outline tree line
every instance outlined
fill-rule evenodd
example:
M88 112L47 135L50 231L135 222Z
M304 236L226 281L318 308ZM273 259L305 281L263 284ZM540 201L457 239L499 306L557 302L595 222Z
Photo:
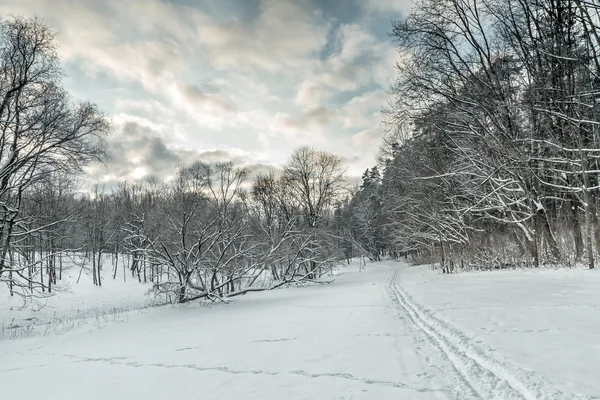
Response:
M87 269L95 284L101 286L103 278L126 279L128 275L142 282L152 282L154 291L168 300L179 303L201 298L220 298L318 278L343 257L345 248L339 234L339 203L345 191L344 167L339 156L307 147L295 150L281 171L250 177L250 171L228 162L213 164L198 162L177 167L174 180L163 182L150 178L143 182L123 183L108 191L96 185L88 194L80 191L83 168L91 162L104 160L106 155L105 138L111 131L110 120L91 102L74 103L64 87L53 31L40 20L15 17L0 23L0 281L9 287L11 295L42 296L51 292L67 266L80 265L78 281Z
M181 303L203 298L218 299L318 278L330 270L344 255L339 237L334 208L344 190L343 166L339 157L304 146L294 151L281 174L260 174L250 180L250 171L229 162L210 164L199 162L178 168L172 181L164 182L153 179L132 183L123 182L109 192L96 185L91 193L82 195L72 177L48 173L23 192L19 217L27 228L15 227L8 245L9 262L1 273L11 289L27 296L48 294L63 274L63 263L80 268L78 282L83 270L87 270L95 285L102 286L102 279L135 279L141 282L151 282L154 293L167 301Z
M444 270L539 266L545 264L572 266L580 262L593 269L600 247L600 222L598 216L600 160L600 6L597 2L582 0L422 0L416 4L407 17L394 23L391 35L398 45L397 77L391 89L392 100L385 110L388 133L380 155L380 166L366 172L360 189L346 207L352 234L376 259L383 253L404 254L419 262L434 262Z

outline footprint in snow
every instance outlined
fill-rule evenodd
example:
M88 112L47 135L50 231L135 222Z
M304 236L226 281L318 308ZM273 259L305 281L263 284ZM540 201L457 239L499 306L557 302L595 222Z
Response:
M264 339L251 341L254 343L265 342L269 343L276 342L282 342L295 340L298 338L292 337L293 338L289 338L271 339Z

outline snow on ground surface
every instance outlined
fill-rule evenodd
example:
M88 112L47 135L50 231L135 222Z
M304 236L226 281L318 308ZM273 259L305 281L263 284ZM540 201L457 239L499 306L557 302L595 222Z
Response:
M561 399L566 398L600 398L600 382L598 368L600 357L600 271L577 269L551 269L475 272L446 275L423 266L402 268L397 277L398 286L404 291L408 304L417 304L425 324L443 332L442 342L449 342L467 351L470 355L529 394L529 398ZM577 397L568 393L581 393Z
M372 265L360 274L355 271L339 275L334 284L290 288L247 295L232 304L208 307L196 305L181 307L165 306L132 315L127 323L117 323L89 331L75 331L60 336L31 338L0 343L0 378L3 396L33 399L45 397L51 389L53 398L62 399L233 399L449 399L448 385L434 365L427 361L427 349L390 300L388 293L391 271L389 267ZM68 378L68 385L56 383Z
M594 364L600 357L595 341L598 337L597 294L600 273L581 271L520 271L442 275L423 267L410 267L396 263L369 264L360 274L356 265L344 269L333 284L288 288L242 296L230 304L210 305L164 306L130 314L126 321L103 324L101 328L81 327L63 335L34 337L0 342L0 387L5 398L110 399L349 399L589 399L600 394Z
M117 278L113 281L111 258L105 257L102 273L102 287L94 286L90 270L84 270L78 283L80 268L78 258L73 262L65 263L62 280L58 280L51 297L24 301L23 297L17 295L10 297L8 287L4 284L0 285L0 330L0 340L11 333L7 327L30 327L34 325L38 327L38 331L45 332L45 325L51 325L51 332L71 329L72 325L78 325L80 320L99 318L116 312L122 314L127 311L144 308L154 302L146 293L152 287L150 283L140 283L137 277L132 277L128 270L124 282L122 265L119 265ZM15 334L19 335L24 334L20 328Z

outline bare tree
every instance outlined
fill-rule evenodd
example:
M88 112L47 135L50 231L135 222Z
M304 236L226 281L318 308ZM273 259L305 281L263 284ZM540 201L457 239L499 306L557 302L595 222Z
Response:
M24 193L29 187L53 172L76 174L82 172L82 167L91 161L102 157L102 139L109 130L109 123L103 114L91 103L72 104L61 83L62 74L55 51L55 34L38 19L13 18L0 23L0 203L1 207L0 246L0 279L18 285L31 286L32 275L25 274L22 266L15 265L8 256L11 248L22 242L23 238L40 231L42 227L32 229L21 209Z
M284 183L297 203L302 209L305 215L308 226L313 228L318 226L320 220L339 197L344 189L344 180L343 175L345 171L341 159L333 154L306 147L301 147L293 152L284 169L283 175Z
M405 57L397 66L398 78L391 91L396 95L387 112L391 140L379 157L385 169L383 208L386 212L387 239L412 252L440 252L443 266L456 245L478 264L510 265L526 258L534 267L546 262L567 262L572 252L576 262L585 250L587 267L594 268L594 248L600 246L600 233L597 211L599 185L597 175L600 157L598 135L598 6L590 2L574 0L497 0L429 0L418 3L406 19L394 23L393 35ZM565 235L569 228L572 232L572 243Z
M341 159L333 154L307 147L302 147L295 150L284 167L283 176L283 184L289 193L292 200L303 213L305 226L313 235L317 235L326 217L332 215L335 203L339 200L345 188L344 169ZM314 278L318 272L318 262L314 259L306 264L311 266L306 270L310 278ZM319 235L322 242L327 239L327 235ZM309 252L317 253L319 249L315 248L309 249Z

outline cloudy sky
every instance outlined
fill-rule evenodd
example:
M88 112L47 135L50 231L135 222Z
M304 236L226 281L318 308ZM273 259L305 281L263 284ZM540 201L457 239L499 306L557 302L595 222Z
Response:
M387 34L391 29L390 21L400 19L412 0L26 0L0 0L3 12L26 16L38 15L59 32L59 50L67 76L66 85L75 98L94 101L111 116L115 130L108 141L114 157L108 166L90 168L91 178L108 183L142 178L149 175L167 178L177 165L199 159L207 162L231 160L258 170L281 166L295 147L308 145L337 153L346 159L349 175L358 176L372 164L382 136L380 111L388 96L386 92L394 75L395 49Z

